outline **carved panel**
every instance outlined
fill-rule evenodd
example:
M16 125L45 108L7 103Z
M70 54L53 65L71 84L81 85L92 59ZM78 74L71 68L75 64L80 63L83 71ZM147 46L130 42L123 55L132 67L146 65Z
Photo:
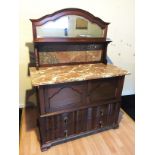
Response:
M103 101L109 99L113 99L115 98L115 94L117 87L118 80L117 80L114 78L109 79L111 78L107 79L105 79L98 81L92 81L90 85L92 85L89 87L91 87L89 91L90 97L90 102L93 103Z
M85 97L86 89L86 85L82 84L78 84L76 85L69 86L58 85L54 87L50 87L49 85L48 89L45 90L45 106L46 112L52 112L62 110L66 108L75 108L77 106L86 104L85 103Z
M49 107L51 110L53 104L56 107L62 107L66 105L72 104L76 104L80 103L82 98L80 93L78 92L74 89L70 87L71 88L67 87L65 87L61 89L56 93L50 97L48 99Z

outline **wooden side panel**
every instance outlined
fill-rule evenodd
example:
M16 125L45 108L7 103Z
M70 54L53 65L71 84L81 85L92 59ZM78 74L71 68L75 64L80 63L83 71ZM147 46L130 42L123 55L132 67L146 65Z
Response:
M115 107L115 117L114 115L115 120L114 124L117 125L118 125L118 121L119 113L121 102L121 96L124 82L125 76L122 76L118 77L117 89L116 94L116 98L120 100L120 103L119 101Z
M45 89L43 86L39 86L38 88L37 86L37 92L39 105L40 109L39 107L40 111L40 114L45 114L45 91L44 93Z

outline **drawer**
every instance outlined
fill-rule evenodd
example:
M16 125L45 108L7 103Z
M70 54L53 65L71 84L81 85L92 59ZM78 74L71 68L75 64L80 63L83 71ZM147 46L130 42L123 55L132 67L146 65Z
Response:
M95 124L96 128L101 128L106 126L110 126L117 121L117 118L116 118L120 110L118 107L119 103L115 102L117 103L104 104L106 105L99 106L95 109L97 109L96 112L96 117Z
M119 112L119 103L116 102L112 103L114 102L107 104L102 104L104 105L92 107L77 111L75 117L76 115L76 125L75 130L76 128L76 134L80 134L79 133L88 131L97 129L107 127L105 126L110 126L117 121L117 117Z
M45 143L49 141L56 140L62 138L64 138L70 135L74 134L74 112L70 112L72 113L65 113L57 115L52 116L42 117L39 118L39 122L40 134L42 143Z
M45 143L49 141L52 141L65 138L69 136L74 135L79 133L84 132L88 130L88 128L89 120L90 120L91 122L91 118L88 120L88 109L84 109L82 110L66 113L64 113L52 116L41 117L39 118L39 122L40 134L42 143Z
M117 117L119 112L118 103L112 103L108 104L104 104L101 106L99 106L87 108L80 110L75 111L51 116L40 117L39 119L39 123L40 133L42 143L45 143L49 141L53 141L59 139L63 139L69 136L70 136L97 129L107 127L105 126L110 126L117 121Z

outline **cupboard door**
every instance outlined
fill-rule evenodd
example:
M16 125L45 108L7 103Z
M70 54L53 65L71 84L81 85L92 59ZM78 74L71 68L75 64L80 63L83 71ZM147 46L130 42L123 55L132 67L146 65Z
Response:
M45 100L45 111L46 113L50 112L54 112L66 109L70 109L78 107L85 104L86 100L85 96L87 87L87 82L80 82L76 83L60 84L59 85L51 86L47 86L46 85L44 94Z
M115 78L109 78L105 79L93 80L89 81L89 88L88 92L89 96L89 104L100 103L104 103L104 101L114 99L116 99L116 93L118 85L118 79L117 77Z

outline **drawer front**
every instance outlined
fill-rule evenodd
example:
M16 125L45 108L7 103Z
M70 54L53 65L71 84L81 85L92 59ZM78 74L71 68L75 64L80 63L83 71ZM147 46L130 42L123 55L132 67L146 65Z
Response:
M62 84L54 86L49 86L45 87L44 95L45 101L45 111L46 113L50 112L54 112L66 109L78 107L84 105L86 101L85 95L86 93L87 85L86 83L88 82L77 82L79 83L74 83Z
M43 144L49 141L56 140L62 138L64 138L70 135L73 135L74 133L74 126L75 128L74 121L74 112L70 112L72 113L64 113L59 115L44 117L40 117L39 120L39 124L41 140Z
M113 125L117 120L119 109L118 103L113 103L109 104L105 104L101 106L91 107L92 108L87 108L80 110L67 113L63 113L58 115L42 117L41 116L39 120L40 130L41 140L43 144L49 141L53 141L59 139L63 139L69 136L70 136L97 129L102 128Z
M106 126L110 126L115 123L116 120L117 122L117 117L116 119L118 112L119 114L119 110L120 110L118 106L119 106L119 103L109 103L111 104L107 104L100 106L96 107L96 112L95 110L96 114L95 116L96 120L94 122L95 128L101 128Z

